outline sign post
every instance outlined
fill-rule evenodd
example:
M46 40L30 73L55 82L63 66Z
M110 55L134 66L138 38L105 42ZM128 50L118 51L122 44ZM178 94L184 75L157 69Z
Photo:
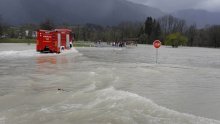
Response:
M158 62L158 50L161 46L161 42L159 40L155 40L153 43L153 44L156 49L156 65Z

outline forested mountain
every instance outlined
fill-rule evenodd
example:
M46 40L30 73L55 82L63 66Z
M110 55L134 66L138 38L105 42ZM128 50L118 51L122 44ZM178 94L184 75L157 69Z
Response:
M196 24L198 28L199 27L203 27L207 25L216 25L220 24L220 12L211 12L204 10L199 10L191 9L187 9L189 10L184 10L178 11L172 14L173 16L186 20L188 24Z
M50 19L55 21L57 23L65 23L78 24L91 23L105 25L112 25L117 24L123 21L144 21L147 16L159 17L165 14L158 9L147 6L134 3L124 0L0 0L0 14L5 21L11 24L37 23L38 23L46 19Z

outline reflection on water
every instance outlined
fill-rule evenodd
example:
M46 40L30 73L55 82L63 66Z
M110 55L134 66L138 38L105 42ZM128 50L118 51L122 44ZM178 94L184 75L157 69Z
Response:
M73 63L72 63L74 59L72 58L74 57L63 55L56 55L58 56L52 55L54 56L37 56L35 60L36 60L36 65L37 71L39 71L49 73L58 73L59 71L63 71L63 66L66 67L64 66L68 67L70 65L70 61L73 65Z
M53 56L40 56L38 57L37 58L37 64L41 65L46 63L51 64L57 64L57 57Z
M37 62L35 63L40 64L65 64L69 62L68 58L66 58L68 57L64 55L62 56L37 56L36 59Z

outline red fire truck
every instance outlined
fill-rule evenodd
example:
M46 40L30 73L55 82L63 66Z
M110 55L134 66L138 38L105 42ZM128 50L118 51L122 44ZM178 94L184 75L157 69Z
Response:
M73 40L72 35L72 31L68 29L56 29L51 31L47 30L38 30L37 33L37 41L36 50L39 52L43 52L60 53L62 50L69 49L72 47L72 42Z

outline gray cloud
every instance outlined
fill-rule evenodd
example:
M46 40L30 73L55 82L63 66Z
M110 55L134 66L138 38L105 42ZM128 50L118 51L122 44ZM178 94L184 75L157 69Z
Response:
M164 11L168 12L172 12L177 10L188 9L202 9L210 11L220 11L220 0L128 0L130 1L147 5L154 7L159 8Z

